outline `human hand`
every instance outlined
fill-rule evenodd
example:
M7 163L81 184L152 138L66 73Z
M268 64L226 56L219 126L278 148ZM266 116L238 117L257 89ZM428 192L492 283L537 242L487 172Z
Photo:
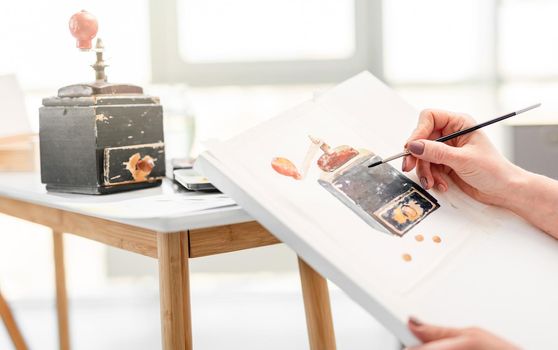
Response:
M418 125L408 140L406 147L412 154L404 158L402 170L408 172L416 167L417 174L424 189L435 188L440 191L445 192L448 188L447 177L451 178L466 194L483 203L503 206L510 198L510 187L513 181L520 179L524 176L525 171L511 163L497 151L483 132L478 130L450 140L445 143L432 141L438 138L477 124L469 115L439 110L428 109L421 112Z
M489 332L478 328L463 328L463 329L439 327L425 324L411 317L408 323L409 328L424 344L414 347L409 348L406 350L519 350L519 348Z

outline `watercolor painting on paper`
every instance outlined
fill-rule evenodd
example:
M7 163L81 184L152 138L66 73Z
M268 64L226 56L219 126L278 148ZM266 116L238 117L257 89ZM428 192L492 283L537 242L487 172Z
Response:
M271 163L272 167L277 173L297 181L304 181L316 155L321 149L322 153L315 164L322 171L318 183L372 227L401 237L439 207L437 200L416 183L388 164L384 164L368 169L369 164L379 160L378 156L366 149L356 149L347 145L343 145L333 148L320 139L310 136L310 145L300 169L286 157L274 157Z

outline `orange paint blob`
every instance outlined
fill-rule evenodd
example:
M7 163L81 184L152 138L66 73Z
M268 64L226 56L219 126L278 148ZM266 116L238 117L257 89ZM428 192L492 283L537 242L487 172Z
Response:
M420 234L419 234L415 236L415 240L419 242L422 242L424 240L424 236Z
M433 242L437 243L441 243L441 238L438 236L436 235L432 237Z
M289 160L285 158L281 157L276 157L272 159L271 165L274 170L279 174L291 177L299 181L302 177L295 165Z
M409 262L412 260L412 256L409 254L403 254L402 257L404 261Z

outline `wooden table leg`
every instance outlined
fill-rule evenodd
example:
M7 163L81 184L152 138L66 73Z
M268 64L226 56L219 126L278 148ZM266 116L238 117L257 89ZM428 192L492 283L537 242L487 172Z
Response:
M54 256L55 270L56 292L56 299L58 323L59 347L62 350L69 350L70 348L68 305L64 260L64 256L63 233L61 232L53 231L53 240Z
M327 281L311 267L298 257L299 266L306 317L310 346L310 350L335 350L336 346L334 330L328 288Z
M27 346L17 325L9 307L7 303L0 292L0 316L4 322L9 335L11 338L16 350L28 350Z
M163 350L192 350L190 298L189 292L188 245L188 236L186 232L178 233L158 233L157 239L159 266L160 296L160 301L162 333Z

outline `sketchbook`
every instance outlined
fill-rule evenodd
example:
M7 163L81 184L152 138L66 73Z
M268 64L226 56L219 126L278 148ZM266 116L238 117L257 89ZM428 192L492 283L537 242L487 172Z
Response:
M400 161L371 168L367 165L400 149L416 124L418 112L393 91L369 73L364 72L306 102L231 139L215 145L198 158L195 167L223 192L231 197L281 241L288 245L314 269L337 285L409 347L419 342L406 328L409 315L437 324L460 327L475 325L485 328L526 348L558 348L555 326L558 322L558 243L509 212L475 202L452 184L446 193L422 190L415 175L400 173Z

